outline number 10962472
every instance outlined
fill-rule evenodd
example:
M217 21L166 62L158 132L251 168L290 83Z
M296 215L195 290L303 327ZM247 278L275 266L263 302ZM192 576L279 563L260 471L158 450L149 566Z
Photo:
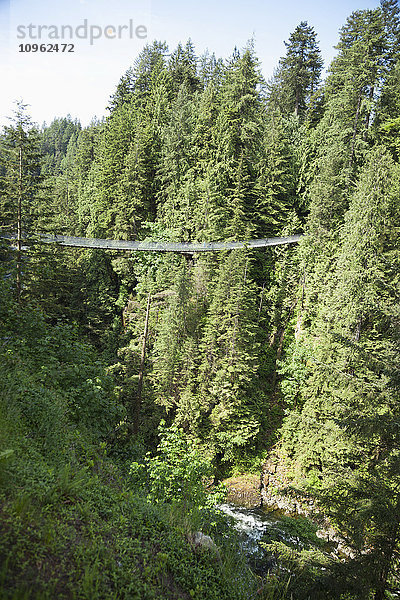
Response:
M44 43L40 44L32 43L34 44L26 43L24 44L19 44L19 52L44 52L48 53L57 52L55 53L62 52L60 53L69 52L74 52L74 44L65 44L67 43L60 44Z

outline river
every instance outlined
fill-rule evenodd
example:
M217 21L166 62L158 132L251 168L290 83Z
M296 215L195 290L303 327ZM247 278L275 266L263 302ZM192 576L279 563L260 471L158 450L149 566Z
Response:
M317 527L304 517L287 517L279 511L267 511L260 508L254 508L250 509L229 503L217 506L222 512L233 519L233 526L239 535L243 552L247 557L252 568L260 574L265 574L270 568L274 566L275 562L263 545L273 542L283 542L293 548L300 549L318 548L330 553L335 553L335 546L319 539L316 534Z
M338 549L337 543L328 542L319 538L316 534L317 526L304 517L286 517L279 511L267 511L260 508L249 509L228 503L217 506L222 512L233 519L234 527L240 536L242 549L248 560L249 565L253 571L260 575L265 575L269 570L279 566L275 558L263 547L263 543L267 544L276 541L283 542L289 546L298 550L307 549L317 549L327 557L344 560L344 556ZM400 600L400 589L394 589L388 597L394 600Z

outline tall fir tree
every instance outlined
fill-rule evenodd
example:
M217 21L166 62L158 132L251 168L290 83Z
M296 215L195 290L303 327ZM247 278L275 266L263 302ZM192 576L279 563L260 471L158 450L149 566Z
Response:
M279 66L269 87L269 101L272 106L279 109L286 116L292 114L304 119L311 106L312 100L317 91L320 81L323 63L315 31L307 22L301 22L290 36L289 41L284 43L287 49L285 57L280 59Z
M12 125L5 127L2 141L2 153L1 210L2 217L1 222L2 229L16 237L16 259L15 282L17 299L21 299L23 288L22 277L27 275L27 267L22 268L23 256L23 238L29 233L38 211L37 195L42 181L41 172L41 159L39 133L37 128L33 124L26 110L27 105L18 102L12 120Z

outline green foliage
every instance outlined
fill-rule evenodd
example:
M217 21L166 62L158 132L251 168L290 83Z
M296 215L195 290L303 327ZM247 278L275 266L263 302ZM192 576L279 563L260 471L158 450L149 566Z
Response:
M105 461L98 471L90 471L71 480L64 467L56 483L45 483L45 494L40 498L31 495L16 502L2 497L2 537L0 542L1 570L1 592L4 599L28 597L41 598L85 598L110 599L116 597L146 599L187 597L213 599L248 598L247 593L253 594L255 583L238 561L230 566L224 560L224 567L206 555L194 555L190 545L165 510L152 506L124 486L112 466ZM236 582L233 586L231 566L236 568Z
M108 436L122 415L113 393L112 379L104 375L104 367L88 345L78 341L74 331L64 325L53 326L46 324L39 313L29 308L17 308L2 286L0 339L8 343L1 348L2 360L0 411L0 502L2 506L0 552L0 582L2 598L85 598L90 599L133 598L144 599L188 597L213 600L246 599L256 591L256 581L245 565L237 550L232 550L233 537L229 536L225 522L209 509L210 500L202 485L202 478L210 474L210 464L176 427L162 429L159 455L146 459L152 502L139 493L131 477L125 478L108 455L109 445L101 439ZM188 536L200 527L213 532L222 554L221 562L208 552L196 554ZM163 499L178 507L184 502L191 510L172 509ZM120 452L119 464L125 460Z
M286 452L296 466L298 483L314 491L322 506L355 553L352 568L357 574L364 572L365 585L376 592L376 598L382 598L391 581L398 541L398 485L397 478L398 442L393 425L397 418L398 371L393 361L398 352L399 335L397 318L398 288L393 269L398 260L398 240L393 228L398 219L398 167L380 147L371 152L346 216L341 236L341 246L336 258L333 281L329 283L312 325L303 335L299 348L292 355L292 377L296 378L300 399L284 425L283 436Z
M286 56L280 59L279 66L273 80L269 86L269 102L274 108L278 108L284 115L294 114L304 119L312 106L312 102L317 91L320 79L323 63L317 42L315 30L304 21L298 25L285 44L287 49Z
M320 88L321 60L315 31L303 20L291 35L274 78L267 91L252 42L225 62L205 54L199 61L191 41L171 52L161 41L145 47L118 85L105 120L85 128L67 116L36 132L21 106L13 126L5 129L0 141L0 200L2 227L111 238L198 241L242 239L307 232L298 247L183 257L148 253L133 255L34 246L14 252L3 242L0 255L0 499L4 515L0 545L4 598L75 598L307 598L383 600L396 579L399 544L398 418L399 286L399 10L395 0L383 0L379 9L354 11L341 30L337 51L324 84ZM354 554L342 563L310 548L315 532L302 521L283 519L283 525L296 542L284 545L278 539L270 549L281 565L256 587L222 518L210 508L211 495L204 491L204 480L224 471L257 466L275 441L294 486L313 495ZM190 546L195 530L211 533L220 549L221 562ZM127 417L141 403L139 435L133 437ZM26 306L15 306L9 286L14 281ZM145 345L143 341L147 297L150 301Z
M321 539L317 537L316 533L318 529L318 525L306 518L300 517L292 518L294 517L283 516L280 520L279 525L281 530L283 530L290 538L288 545L293 544L294 547L302 547L306 549L310 549L310 546L316 547L325 545Z
M331 571L334 561L326 554L318 550L295 549L282 542L275 542L268 544L261 543L278 562L278 566L273 573L280 583L280 587L285 589L286 596L294 600L337 600L367 598L367 596L349 595L344 595L340 582L335 579L335 573Z
M212 474L212 466L210 462L195 442L188 439L183 430L174 425L168 428L162 420L159 427L160 442L155 456L147 454L143 463L132 463L130 472L134 479L142 483L147 491L149 501L156 503L183 503L187 506L193 506L198 508L212 504L212 500L216 498L215 489L212 494L205 491L205 484ZM222 495L217 494L219 501Z
M80 341L74 328L63 325L48 326L39 312L29 308L16 310L5 294L5 301L1 306L1 320L0 333L6 341L0 351L3 365L0 390L2 410L6 421L18 423L21 434L32 432L37 442L41 440L43 450L55 454L67 445L73 423L81 430L105 436L122 414L113 389L113 380L105 372L105 367L88 345Z

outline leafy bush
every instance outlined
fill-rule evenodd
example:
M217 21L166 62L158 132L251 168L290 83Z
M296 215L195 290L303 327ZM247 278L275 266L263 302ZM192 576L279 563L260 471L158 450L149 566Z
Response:
M215 498L215 494L222 492L219 488L212 494L206 493L204 483L212 475L212 467L211 462L201 451L194 441L187 437L183 430L174 425L166 428L165 421L161 421L159 428L160 442L155 457L148 453L142 463L132 462L130 473L134 481L146 488L149 500L154 503L175 502L181 502L198 506L210 505L210 499Z

